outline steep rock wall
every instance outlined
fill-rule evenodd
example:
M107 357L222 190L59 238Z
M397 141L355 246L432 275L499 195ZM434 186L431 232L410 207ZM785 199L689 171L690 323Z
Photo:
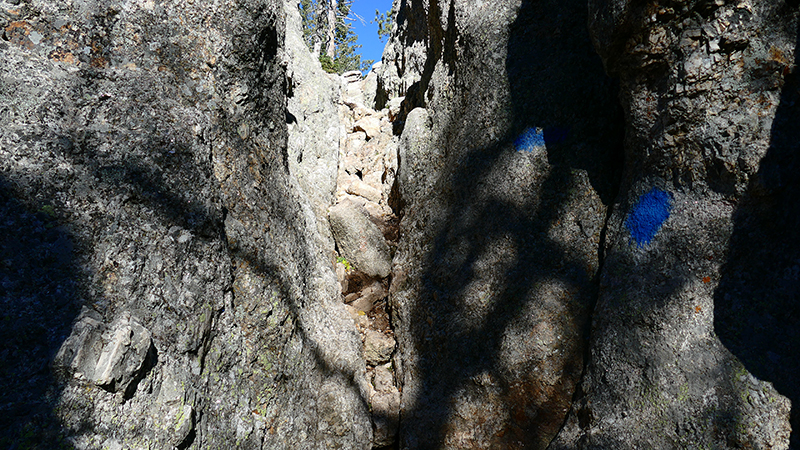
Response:
M332 259L334 251L334 243L327 217L329 207L333 204L339 165L339 142L343 131L340 126L339 107L341 101L340 80L337 75L324 72L319 61L314 58L303 41L301 17L295 3L286 2L284 9L286 13L286 53L284 57L287 65L287 88L288 160L290 172L297 180L315 213L320 236L324 239L322 245Z
M83 2L2 2L2 167L4 208L11 237L3 240L4 255L28 254L18 243L27 243L43 266L38 270L20 257L4 260L7 317L14 323L6 335L25 333L6 361L17 369L3 373L4 392L3 441L12 447L38 444L79 448L369 448L371 433L360 339L342 304L330 257L321 246L315 214L288 168L283 3L274 1L164 2L141 1ZM54 354L58 385L46 376L48 363Z
M0 294L3 298L0 446L88 448L364 448L394 443L399 419L401 448L786 448L800 444L789 428L790 402L800 403L797 295L800 276L798 177L797 1L643 1L583 0L396 0L398 22L379 69L375 111L359 103L361 87L321 73L300 42L294 4L272 1L0 1L0 215ZM394 253L390 277L384 267L370 278L340 262L334 276L329 214L338 172L338 195L380 243L382 265ZM359 97L340 100L340 84Z
M584 2L466 3L430 0L397 3L399 22L382 64L380 85L388 95L405 96L396 128L401 133L398 182L403 217L392 290L393 317L398 341L397 370L403 388L401 441L407 448L692 448L788 448L790 437L788 397L796 401L796 292L797 242L789 237L797 223L795 166L795 96L796 2L654 2L592 1L586 18ZM597 66L582 24L585 17L606 70L620 80L619 94L626 124L623 161L611 86ZM564 406L573 405L562 430ZM579 333L592 315L590 333ZM765 255L755 262L746 255Z
M787 373L797 369L795 303L788 298L798 255L796 241L784 242L780 234L797 224L797 209L790 197L798 182L783 175L796 166L788 123L795 118L797 6L782 2L659 2L591 1L590 29L608 70L621 78L621 100L626 112L626 175L609 224L607 254L591 336L591 355L580 398L574 406L574 413L553 448L788 448L790 431L788 395L797 401L797 388ZM774 227L757 227L766 215L773 215ZM774 281L773 289L756 280L762 275ZM781 321L769 315L781 310ZM765 251L774 256L758 261ZM767 266L781 275L768 274ZM768 332L767 322L777 330Z
M582 1L526 1L478 2L429 0L399 3L397 28L381 66L384 87L405 84L391 72L405 62L388 59L401 54L404 61L420 61L416 83L392 94L405 96L395 127L402 131L399 152L398 189L401 205L400 241L394 263L391 303L398 348L395 363L402 390L400 442L402 448L545 448L561 427L582 374L586 332L596 292L595 277L600 264L602 232L619 173L614 164L622 152L622 130L613 83L605 76L586 29L586 7Z

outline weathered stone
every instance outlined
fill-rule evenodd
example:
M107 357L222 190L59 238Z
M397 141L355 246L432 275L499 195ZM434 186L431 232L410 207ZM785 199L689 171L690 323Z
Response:
M399 425L400 413L400 393L394 384L392 372L384 366L375 366L373 373L373 383L375 390L371 395L372 417L374 429L374 435L373 442L376 447L392 445L395 442Z
M375 281L358 292L349 294L344 300L357 310L367 312L371 311L375 303L386 298L388 292L380 281Z
M336 262L336 274L340 284L342 293L346 293L348 291L347 270L346 266L341 262Z
M367 137L366 132L360 131L348 135L346 140L345 151L351 158L356 157L366 143ZM351 162L351 160L345 160L345 167L348 169L354 168L358 170L362 169L358 165L358 163Z
M143 327L129 318L124 317L112 323L102 339L107 342L97 361L96 366L90 379L98 385L116 392L125 392L132 381L141 375L151 344L150 333Z
M365 215L355 203L345 200L333 207L330 212L330 220L333 233L339 251L355 268L371 277L384 278L388 276L391 270L391 258L388 247L380 230Z
M388 117L391 122L395 121L398 117L400 113L402 102L406 98L402 96L400 97L394 97L389 100L386 106L388 109Z
M376 281L367 286L361 290L361 297L369 299L370 303L375 303L386 298L388 292L384 286L383 283Z
M402 198L409 198L426 193L435 182L435 178L427 176L425 168L441 169L443 164L443 154L433 146L431 131L433 126L428 111L423 108L415 108L408 116L406 120L406 131L402 135L398 151L398 184Z
M596 275L608 203L612 200L619 169L610 164L621 151L621 128L613 83L606 78L583 25L587 19L585 3L550 1L398 2L398 32L387 46L381 78L387 97L405 96L393 124L401 134L396 194L391 204L403 206L390 302L398 349L394 361L398 383L403 386L400 439L405 448L521 448L544 449L562 426L581 377L589 316L596 293ZM413 83L401 90L405 79Z
M363 88L364 84L363 80L361 80L361 73L358 71L353 71L351 72L347 72L340 77L343 93L343 97L346 103L352 103L365 104L365 97Z
M381 127L380 120L373 116L366 116L355 122L354 127L354 131L362 131L366 133L367 139L371 139L377 137L381 132Z
M174 425L172 430L173 432L172 438L169 443L178 448L184 443L194 429L195 420L193 407L188 404L175 407L175 414L173 420Z
M365 331L368 327L369 321L364 311L360 311L350 305L344 305L355 325L360 331Z
M798 1L665 1L589 0L583 0L397 1L395 26L382 63L366 78L323 74L303 44L295 5L274 0L124 2L11 0L0 3L0 302L3 306L2 361L15 370L0 370L0 440L9 447L134 448L373 448L381 446L458 449L800 448L800 415L790 412L800 401L800 315L797 311L800 271L798 158L800 95L796 59ZM360 219L378 226L356 244L377 253L384 270L393 251L392 274L371 285L378 276L334 267L328 213L336 181L336 199L353 203ZM396 377L384 366L365 369L365 352L373 365L391 356ZM375 119L378 130L352 132L357 122ZM590 41L618 82L605 78ZM55 380L44 370L55 352ZM378 301L391 281L389 303Z
M382 191L356 178L349 183L346 188L346 192L353 195L357 195L376 203L380 202L382 198Z
M365 78L363 85L365 104L370 108L375 109L375 100L377 92L378 82L378 77L377 73L380 69L381 63L380 61L373 64L370 71Z
M381 67L378 72L378 87L376 97L376 109L382 109L387 101L392 98L404 95L408 89L420 80L425 70L426 64L430 57L427 43L429 39L428 16L425 12L430 7L428 3L416 5L417 10L412 12L410 7L401 2L393 2L394 15L398 21L393 25L392 34L384 50Z
M781 154L794 145L781 140L774 123L798 116L777 106L797 97L796 79L779 70L766 70L754 61L774 61L776 69L788 63L784 55L795 54L797 14L778 2L709 2L681 5L652 15L647 9L622 0L590 1L591 31L608 71L619 76L626 119L626 177L614 206L607 229L607 254L600 280L601 288L593 319L591 352L580 396L552 449L664 447L749 448L789 448L789 403L769 382L756 379L747 370L758 370L779 382L785 380L778 371L766 372L752 359L738 360L732 351L748 355L732 336L756 291L753 287L743 296L720 288L725 281L753 275L757 252L748 251L748 275L726 273L726 259L740 250L731 245L751 202L759 203L768 198L755 187L772 176L762 170L769 154ZM770 348L787 348L787 333L777 339L760 336L744 345L762 348L761 360ZM782 246L774 254L800 254L796 246ZM769 247L778 241L771 236L756 245ZM733 299L740 311L726 313ZM797 369L798 358L783 362ZM797 387L784 391L798 398ZM780 296L770 295L770 302L781 303ZM789 320L787 329L798 322Z
M374 305L372 298L368 297L360 296L356 295L356 297L349 302L352 307L359 311L365 312L366 313L371 311Z
M287 82L290 86L287 107L288 115L288 161L290 172L297 180L302 191L307 197L315 214L319 232L323 239L323 246L331 256L334 252L334 244L327 218L327 210L333 203L338 174L339 114L337 105L341 96L339 83L322 69L319 61L310 54L303 40L301 19L298 10L293 5L286 8L286 30L285 41L287 65Z
M377 365L388 362L394 350L396 343L394 339L384 334L384 333L372 330L367 330L365 334L364 349L364 356L368 364Z
M11 218L23 256L50 272L39 278L9 255L6 239L2 241L4 314L29 331L2 357L25 377L1 374L0 431L5 447L31 447L30 430L34 426L37 446L94 449L102 446L132 448L371 448L372 425L366 405L369 392L361 340L345 309L312 203L311 189L329 190L322 204L330 204L330 176L318 186L301 186L287 150L287 120L298 126L315 120L317 98L287 107L287 87L303 91L300 48L287 48L285 4L276 0L222 0L212 5L196 1L82 2L30 0L19 7L19 27L4 29L6 40L0 41L0 178L2 231ZM66 375L56 384L49 381L47 357L38 357L34 372L17 362L29 353L12 350L19 342L39 346L45 355L62 347L54 366ZM69 331L81 303L97 313L80 317ZM47 254L38 254L37 236L46 237ZM333 129L332 158L335 162L339 127ZM33 221L13 212L21 209L40 219ZM328 155L302 154L304 162ZM16 313L26 303L27 315Z
M380 365L373 368L372 379L373 386L376 392L392 392L397 390L394 381L392 371L385 365Z
M151 347L150 332L130 318L130 314L124 315L109 326L99 321L99 315L85 308L75 325L72 334L62 345L55 359L54 365L57 370L70 371L75 378L89 381L110 391L128 394L131 383L141 378Z

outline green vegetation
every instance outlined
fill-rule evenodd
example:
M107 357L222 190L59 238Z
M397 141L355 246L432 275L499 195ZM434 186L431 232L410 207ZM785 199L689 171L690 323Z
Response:
M378 27L378 33L379 39L383 42L384 38L388 37L391 32L391 26L394 21L394 11L395 10L391 9L385 13L381 13L377 9L375 19L370 23L377 23Z
M351 14L352 0L300 0L299 7L302 19L304 40L312 53L318 56L324 70L330 73L342 73L353 70L368 70L372 64L372 60L361 61L361 54L357 51L361 46L356 43L357 37L353 31L352 22L359 19Z
M348 272L352 270L352 267L348 261L343 257L337 257L337 262L343 264Z

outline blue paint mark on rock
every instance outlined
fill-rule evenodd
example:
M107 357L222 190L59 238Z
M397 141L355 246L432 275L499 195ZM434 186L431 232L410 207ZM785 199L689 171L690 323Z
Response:
M632 237L640 248L649 243L658 232L663 223L667 220L671 211L672 194L653 187L651 190L641 196L638 202L633 208L625 223Z
M514 142L515 148L521 152L532 152L545 146L545 142L544 131L540 128L528 127Z

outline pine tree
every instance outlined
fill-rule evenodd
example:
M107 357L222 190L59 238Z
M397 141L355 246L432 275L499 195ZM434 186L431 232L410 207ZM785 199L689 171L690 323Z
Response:
M380 13L380 11L376 9L375 15L375 19L370 22L373 23L377 23L378 27L378 36L382 43L383 39L391 34L391 27L394 20L394 11L395 10L391 9L384 13Z
M300 0L298 5L302 17L304 38L308 47L319 59L322 64L323 69L331 73L341 73L352 70L367 70L372 64L372 60L362 61L361 54L356 50L362 46L356 44L357 38L352 28L352 22L357 19L352 17L351 10L352 0Z

